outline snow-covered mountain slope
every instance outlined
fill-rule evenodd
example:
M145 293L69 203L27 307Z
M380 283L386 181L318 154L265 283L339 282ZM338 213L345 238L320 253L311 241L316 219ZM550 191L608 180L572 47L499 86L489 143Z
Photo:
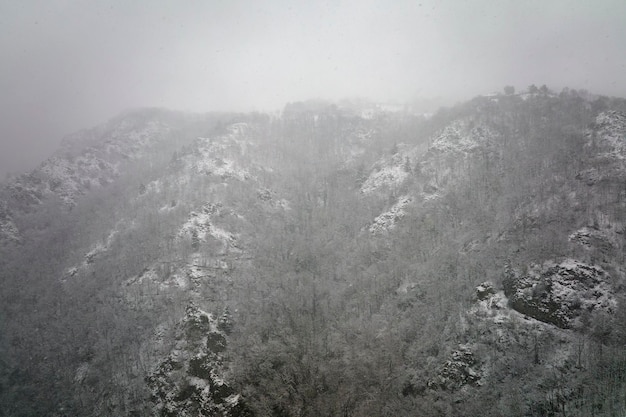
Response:
M0 207L0 255L0 415L217 415L240 416L342 415L363 416L402 415L570 415L578 417L624 406L624 342L624 239L623 136L626 104L581 102L579 97L536 94L480 98L421 120L400 113L372 115L322 103L290 106L280 115L189 116L153 110L125 114L100 127L74 135L39 168L4 185Z
M209 123L211 116L203 117L156 109L145 109L127 113L117 117L102 125L75 133L66 137L58 151L34 170L11 179L0 187L0 199L6 207L7 217L18 216L36 211L41 204L51 199L58 198L68 209L76 206L78 199L91 192L114 182L124 173L134 170L136 165L143 165L158 157L159 154L187 143L198 128ZM8 234L0 232L0 240L11 238Z
M62 199L65 204L72 206L76 204L76 199L93 187L99 187L113 181L119 174L119 166L126 160L139 159L148 152L147 147L152 145L169 132L171 127L156 120L149 120L138 126L124 118L116 122L110 122L103 126L91 130L79 132L65 139L61 150L45 161L31 173L17 177L6 186L9 192L9 206L13 209L27 210L40 203L44 199L54 195Z
M393 227L407 205L421 204L440 198L469 171L469 167L478 160L489 158L496 148L500 136L493 128L473 118L457 119L428 138L429 146L425 152L422 145L414 145L400 144L396 146L392 155L379 159L374 165L368 177L360 188L363 194L381 193L402 194L388 210L377 216L369 230L375 234Z
M221 309L225 302L237 305L233 298L233 270L243 271L249 268L254 228L251 219L262 219L266 216L282 216L289 211L289 203L269 180L276 176L259 155L256 130L260 125L252 121L241 121L206 130L162 158L160 169L146 170L142 178L132 179L137 170L119 170L115 184L91 190L94 197L76 201L74 208L63 216L91 216L95 209L84 206L94 199L104 198L115 215L108 220L89 217L83 219L84 229L76 231L84 243L62 261L63 270L56 273L56 280L67 292L77 292L79 288L114 279L112 294L126 310L143 312L151 317L152 328L145 328L140 333L147 338L156 327L172 334L176 332L172 317L180 313L177 304L173 305L171 300L183 300ZM213 379L202 382L192 366L180 389L184 390L188 383L202 383L207 395L217 398L214 405L223 410L238 409L241 401L232 388L223 387L233 392L222 399L219 393L209 394L216 383ZM75 367L75 383L80 384L102 370L92 360L83 358ZM141 354L152 358L146 364L155 377L166 368L157 368L167 353L155 352L145 345ZM132 389L144 390L146 386L140 382L146 375L139 377L129 376L118 385L125 390L118 398L126 397ZM149 157L137 155L133 162L135 167L150 161ZM195 396L191 401L206 412L208 405ZM201 354L223 363L223 353L214 358L215 353L208 351ZM106 400L99 399L94 406L96 410L107 409ZM107 195L114 192L125 197L118 200L110 200ZM171 398L172 403L181 402L180 411L188 404L178 398ZM85 391L77 385L75 395L85 395ZM126 372L122 367L112 366L118 374ZM178 384L174 375L168 383ZM40 210L49 210L50 206L42 205ZM129 139L138 136L129 131ZM189 353L197 356L200 350Z

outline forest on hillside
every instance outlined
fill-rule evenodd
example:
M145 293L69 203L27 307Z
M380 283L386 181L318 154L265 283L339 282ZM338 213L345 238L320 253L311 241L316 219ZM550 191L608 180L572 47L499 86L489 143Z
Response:
M619 416L626 411L626 306L625 301L626 185L626 101L567 89L557 94L536 86L525 92L479 97L428 116L382 112L366 117L354 108L319 102L292 103L278 116L259 114L214 114L190 119L171 117L161 138L127 159L120 158L108 184L84 189L71 207L53 192L27 210L10 212L21 241L0 243L0 416L210 415L249 416ZM610 299L610 310L583 307L594 291L582 293L561 327L522 313L498 298L509 282L543 274L541 284L551 286L548 262L553 270L572 264L596 268ZM164 117L164 113L146 110L133 118L132 130ZM77 154L102 145L97 141L73 144ZM526 292L539 299L551 290L535 285ZM7 207L11 207L10 183L0 193ZM572 237L588 230L584 245ZM486 299L477 288L490 288Z

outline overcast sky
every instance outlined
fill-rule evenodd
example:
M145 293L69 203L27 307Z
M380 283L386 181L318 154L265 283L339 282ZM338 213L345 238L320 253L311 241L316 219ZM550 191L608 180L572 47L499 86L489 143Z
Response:
M272 1L195 0L95 1L49 0L0 0L0 172L29 170L51 153L65 134L98 124L126 109L142 106L158 106L191 111L228 110L272 110L281 108L284 102L312 98L368 97L377 100L405 101L417 97L460 100L502 89L508 83L521 90L533 82L559 91L563 86L609 95L626 96L626 1L622 0L426 0Z

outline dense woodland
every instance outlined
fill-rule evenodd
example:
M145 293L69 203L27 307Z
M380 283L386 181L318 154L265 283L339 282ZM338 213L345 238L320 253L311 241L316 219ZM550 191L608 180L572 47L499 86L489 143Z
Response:
M167 132L137 157L119 161L115 181L83 191L71 207L52 193L31 209L11 212L22 241L0 243L0 416L223 415L199 400L201 394L185 386L169 402L186 405L175 412L157 405L148 381L171 351L180 350L182 321L192 304L218 317L228 316L227 348L215 355L216 367L245 406L222 414L246 416L617 416L626 413L626 326L625 284L626 160L599 155L593 140L599 114L626 111L626 101L567 89L559 93L533 87L520 94L508 87L503 94L476 98L426 117L406 111L363 117L356 105L313 102L287 104L281 115L247 114L169 115ZM545 261L561 262L569 257L606 270L617 307L609 314L585 313L580 326L565 329L520 316L497 326L476 312L476 286L486 281L501 291L508 267L523 272ZM468 132L494 132L484 144L464 153L444 153L434 146L443 129L460 122ZM404 180L363 192L369 177L400 157ZM614 231L610 245L577 246L568 236L583 227ZM394 219L394 226L379 234L368 230L373 221L405 196L412 200ZM170 113L148 109L119 117L140 126ZM104 127L93 140L71 144L77 156L109 133ZM186 235L181 229L193 213L210 217L211 227L194 222ZM210 173L196 170L207 156L219 161ZM233 125L242 126L234 142L218 142L233 132ZM216 230L230 232L222 241ZM98 244L106 249L88 254ZM10 199L6 186L1 197Z

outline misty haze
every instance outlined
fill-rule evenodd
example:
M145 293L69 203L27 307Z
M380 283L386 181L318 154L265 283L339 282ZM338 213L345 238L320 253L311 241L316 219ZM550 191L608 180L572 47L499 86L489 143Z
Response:
M344 1L330 2L112 1L34 0L25 2L0 1L0 106L0 416L222 416L237 417L354 416L626 416L626 43L626 3L619 1Z

